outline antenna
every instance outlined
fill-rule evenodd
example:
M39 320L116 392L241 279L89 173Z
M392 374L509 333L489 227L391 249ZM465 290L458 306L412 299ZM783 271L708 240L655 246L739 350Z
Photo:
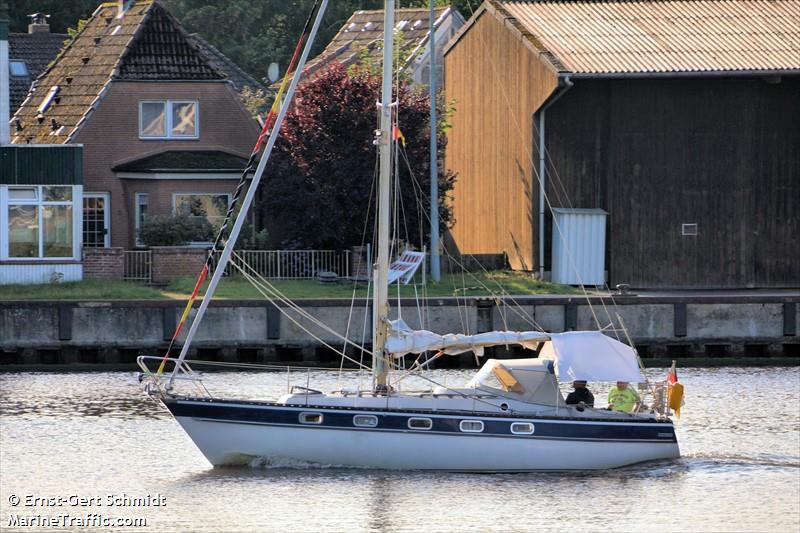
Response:
M279 65L277 62L273 62L268 66L267 76L270 82L273 83L277 81L280 75Z

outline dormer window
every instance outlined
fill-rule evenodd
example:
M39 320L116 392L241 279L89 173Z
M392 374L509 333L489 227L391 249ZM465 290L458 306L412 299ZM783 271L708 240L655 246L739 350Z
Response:
M143 139L197 139L199 135L198 111L200 105L195 101L180 101L167 100L163 101L146 101L140 102L139 115L139 136Z
M12 59L10 62L10 75L13 77L28 77L28 70L25 61Z

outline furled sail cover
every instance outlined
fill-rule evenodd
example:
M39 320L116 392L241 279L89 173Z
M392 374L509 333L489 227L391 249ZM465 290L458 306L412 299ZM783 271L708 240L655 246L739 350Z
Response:
M413 330L401 319L390 321L389 334L386 345L388 351L398 358L410 353L421 353L427 351L441 351L449 355L455 355L470 351L481 357L484 353L484 347L509 344L517 344L529 349L536 349L538 343L549 339L550 335L542 332L534 331L517 332L509 331L496 331L473 335L455 334L440 335L426 330Z
M608 336L599 331L578 331L555 334L551 334L551 340L544 345L539 357L554 360L557 377L563 381L583 380L592 381L624 381L637 383L645 381L640 369L636 353L631 347Z

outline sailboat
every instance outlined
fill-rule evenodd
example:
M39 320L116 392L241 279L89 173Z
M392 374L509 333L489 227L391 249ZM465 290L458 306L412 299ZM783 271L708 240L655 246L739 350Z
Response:
M614 468L641 462L679 457L679 448L668 406L637 413L598 409L585 405L567 405L558 386L559 380L573 380L646 382L637 354L632 347L597 330L554 333L539 331L497 331L474 335L438 333L412 329L400 318L393 319L388 300L391 148L392 48L394 21L394 0L384 1L383 79L379 130L376 141L380 151L377 260L373 270L372 384L365 390L340 390L326 393L309 387L296 387L275 400L265 401L213 397L202 384L203 377L186 363L188 348L231 255L245 216L236 219L178 358L140 356L141 380L149 394L167 409L213 466L241 464L260 459L286 464L296 462L346 467L475 472L508 472L590 470ZM467 384L456 389L440 384L425 391L402 391L399 384L406 375L394 363L408 354L436 353L435 357L471 352L481 357L487 347L517 345L530 351L531 358L488 360ZM281 124L292 97L327 4L322 0L283 102L278 104L276 117L240 212L247 213ZM193 298L208 271L207 267L198 281ZM160 360L159 370L150 368Z

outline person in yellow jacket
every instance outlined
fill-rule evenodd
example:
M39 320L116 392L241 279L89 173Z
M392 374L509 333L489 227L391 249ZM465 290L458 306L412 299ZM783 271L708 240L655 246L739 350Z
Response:
M609 392L608 397L609 409L614 410L628 412L633 412L640 406L641 400L637 392L630 386L628 382L619 381Z

